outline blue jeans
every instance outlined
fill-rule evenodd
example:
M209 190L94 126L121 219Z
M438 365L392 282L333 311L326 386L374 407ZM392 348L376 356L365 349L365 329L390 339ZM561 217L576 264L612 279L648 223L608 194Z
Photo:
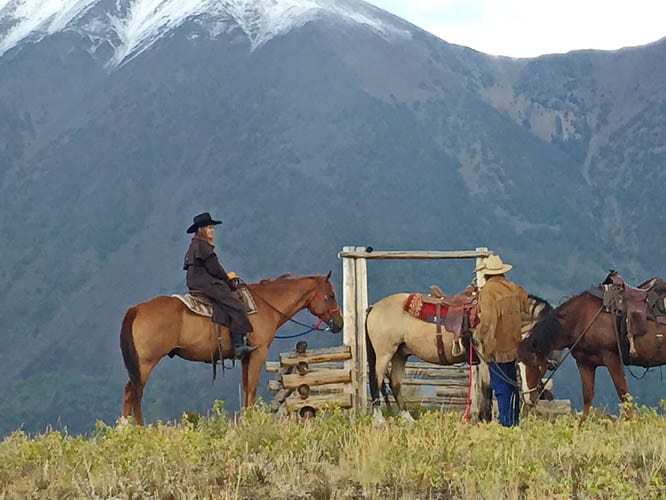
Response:
M515 362L498 363L494 362L489 362L490 379L491 385L498 403L499 417L500 424L507 427L518 425L519 421L520 403L520 394L517 386L516 367ZM512 381L514 385L508 382L508 379Z

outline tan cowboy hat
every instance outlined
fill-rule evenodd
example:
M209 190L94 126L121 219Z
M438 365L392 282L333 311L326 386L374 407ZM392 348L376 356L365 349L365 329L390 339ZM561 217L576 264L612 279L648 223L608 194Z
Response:
M504 274L512 268L512 265L503 263L499 255L491 255L485 258L484 258L480 265L476 267L475 271L482 272L487 275L495 275Z
M227 274L228 279L232 280L235 279L239 278L238 274L237 273L233 271L228 271Z

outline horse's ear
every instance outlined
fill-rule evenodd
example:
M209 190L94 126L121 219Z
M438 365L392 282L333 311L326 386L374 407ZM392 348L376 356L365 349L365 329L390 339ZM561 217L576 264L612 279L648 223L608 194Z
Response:
M332 272L330 269L328 273L326 276L326 280L329 280L332 274Z

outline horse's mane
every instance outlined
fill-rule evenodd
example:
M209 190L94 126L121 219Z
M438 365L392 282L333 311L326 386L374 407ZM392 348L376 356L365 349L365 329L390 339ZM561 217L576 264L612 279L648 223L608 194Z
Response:
M276 277L272 278L263 279L258 282L260 284L266 284L287 279L290 279L294 277L292 273L285 273Z
M551 304L546 300L539 296L532 294L528 294L528 298L533 301L540 305L544 306L542 310L541 315L542 316L550 312L553 308Z
M324 277L321 275L317 275L297 276L292 273L285 273L276 277L272 278L263 279L255 284L271 284L289 280L294 280L306 278L317 278Z
M540 318L534 326L531 333L528 338L523 341L532 351L544 356L554 350L555 346L555 342L562 332L562 326L560 322L562 311L568 304L582 296L587 295L596 299L597 298L585 291L567 299L553 310L552 306L548 311L545 308ZM530 296L537 300L539 297Z

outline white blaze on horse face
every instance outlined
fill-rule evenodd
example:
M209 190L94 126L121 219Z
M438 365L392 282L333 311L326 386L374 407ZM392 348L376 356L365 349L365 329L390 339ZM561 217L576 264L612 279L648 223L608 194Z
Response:
M534 404L531 399L532 393L533 392L528 385L527 380L526 366L523 362L518 362L518 366L520 374L521 382L521 390L525 403L531 406Z

